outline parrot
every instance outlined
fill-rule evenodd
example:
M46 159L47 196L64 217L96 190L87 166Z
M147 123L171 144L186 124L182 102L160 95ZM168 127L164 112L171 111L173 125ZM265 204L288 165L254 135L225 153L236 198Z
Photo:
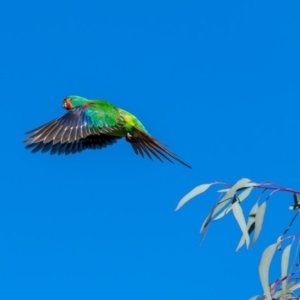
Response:
M80 96L69 96L64 98L62 104L63 108L67 110L66 114L24 134L30 135L24 141L26 148L30 148L34 154L39 151L44 152L50 152L50 154L74 154L87 149L101 149L115 143L120 139L124 138L132 147L136 154L145 157L145 155L151 159L154 157L163 162L163 158L174 164L171 158L185 166L191 168L176 155L169 150L161 143L156 139L150 135L142 123L132 114L122 109L115 106L109 102L104 100L90 100Z

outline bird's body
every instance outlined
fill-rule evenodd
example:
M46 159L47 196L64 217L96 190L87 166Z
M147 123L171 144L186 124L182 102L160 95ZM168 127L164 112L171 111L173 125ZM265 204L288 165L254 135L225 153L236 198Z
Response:
M51 154L67 154L80 152L86 149L100 149L114 143L119 139L125 137L127 141L131 144L135 152L143 156L145 154L152 159L152 155L161 160L161 156L172 162L169 157L171 157L186 166L190 168L187 164L182 161L165 147L157 140L150 136L143 124L132 114L115 106L109 102L102 100L89 100L85 98L77 96L69 96L63 100L63 107L69 111L65 115L26 133L31 135L23 142L27 143L27 148L32 148L33 152L41 151L46 152L50 151Z

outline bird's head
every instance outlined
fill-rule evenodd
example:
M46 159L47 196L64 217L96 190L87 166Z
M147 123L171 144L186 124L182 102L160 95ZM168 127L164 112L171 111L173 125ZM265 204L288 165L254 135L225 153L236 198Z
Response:
M69 96L65 98L64 99L62 104L63 108L64 108L68 110L78 106L80 106L88 102L89 100L85 98L78 96Z

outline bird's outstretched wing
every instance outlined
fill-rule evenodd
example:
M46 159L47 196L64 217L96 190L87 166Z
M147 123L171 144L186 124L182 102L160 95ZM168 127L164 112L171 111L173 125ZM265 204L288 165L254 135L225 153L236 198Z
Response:
M118 116L118 113L113 111L105 112L101 111L101 108L91 104L92 105L84 105L70 109L66 114L42 126L25 133L27 134L31 134L24 142L28 144L38 144L41 142L45 144L52 142L53 145L60 143L60 144L69 143L83 139L91 135L105 134L117 130L122 127L121 120Z
M50 152L50 154L65 154L65 155L78 153L84 150L89 149L101 149L118 142L116 141L122 137L115 137L103 134L99 135L91 135L77 141L72 142L68 143L68 142L61 144L62 143L53 144L53 142L44 143L44 142L33 143L26 146L26 148L31 149L33 153L39 152Z
M169 161L173 163L170 157L179 162L185 166L191 168L189 165L184 162L176 155L169 150L164 146L157 140L146 133L142 131L138 128L134 127L131 133L127 135L126 140L131 143L133 149L137 155L141 155L143 158L145 153L152 160L152 155L158 159L163 163L162 157Z

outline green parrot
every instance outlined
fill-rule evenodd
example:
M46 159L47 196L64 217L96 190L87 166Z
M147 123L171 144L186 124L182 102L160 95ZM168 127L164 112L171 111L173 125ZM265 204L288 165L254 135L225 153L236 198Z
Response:
M125 137L126 141L130 143L136 154L144 157L144 153L150 158L155 157L161 161L164 158L173 163L172 158L189 168L191 167L170 151L157 140L150 135L142 124L135 116L128 112L115 106L107 101L101 100L91 100L78 96L69 96L63 100L63 108L69 111L65 115L26 133L31 135L23 141L27 144L25 148L31 148L34 153L39 151L46 152L53 154L68 154L80 152L87 149L99 149L115 143L119 139Z

